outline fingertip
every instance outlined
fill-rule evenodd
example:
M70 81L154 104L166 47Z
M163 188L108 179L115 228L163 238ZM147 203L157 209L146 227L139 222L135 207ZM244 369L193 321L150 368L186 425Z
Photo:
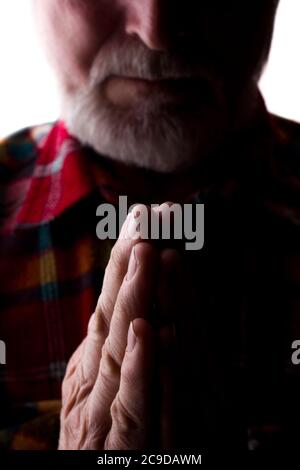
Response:
M154 336L153 328L151 326L147 321L142 318L137 318L130 322L128 331L127 342L126 352L131 353L134 349L138 341L142 342L142 344L148 343L152 341Z
M149 338L151 339L154 334L153 329L149 322L146 320L142 318L136 318L131 322L131 326L133 331L137 338Z
M133 322L131 322L128 331L127 344L126 351L127 353L131 353L134 349L136 345L137 340L137 336L133 325Z

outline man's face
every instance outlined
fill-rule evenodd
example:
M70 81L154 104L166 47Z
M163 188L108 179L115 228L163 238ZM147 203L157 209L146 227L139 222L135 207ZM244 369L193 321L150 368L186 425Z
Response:
M249 1L231 0L87 0L33 0L41 33L47 48L49 59L56 71L61 87L63 102L62 116L73 134L100 153L115 159L163 172L175 171L205 160L222 145L231 132L246 119L255 99L256 85L261 68L268 52L277 0Z

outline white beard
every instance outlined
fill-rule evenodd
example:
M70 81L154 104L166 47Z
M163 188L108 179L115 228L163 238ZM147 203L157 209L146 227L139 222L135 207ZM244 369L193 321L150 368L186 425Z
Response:
M214 151L224 137L226 127L228 123L227 108L216 92L215 101L211 107L200 110L180 110L166 104L163 97L158 96L143 98L129 108L118 107L110 102L103 92L103 83L109 75L123 75L146 78L177 77L181 74L188 76L195 72L186 68L180 71L169 58L148 58L145 47L130 43L115 49L110 49L105 55L102 50L91 69L90 82L86 87L75 92L65 92L63 98L63 117L70 133L79 139L82 144L90 146L98 153L122 162L164 173L177 171L191 166L199 160L206 159L210 153Z

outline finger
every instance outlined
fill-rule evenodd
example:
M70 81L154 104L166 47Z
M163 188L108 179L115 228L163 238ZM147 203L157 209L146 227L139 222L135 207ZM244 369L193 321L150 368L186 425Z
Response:
M123 450L128 449L145 449L149 435L151 416L151 387L153 378L154 352L154 333L149 323L143 319L138 318L131 323L128 334L127 350L122 365L120 387L111 407L112 425L105 444L105 449L116 449Z
M126 349L128 327L131 321L138 317L143 318L149 318L152 310L153 300L156 296L159 264L159 254L156 248L148 242L141 242L133 248L131 255L127 274L120 289L115 306L114 313L111 322L111 326L108 338L109 347L117 362L121 364Z
M120 288L127 271L129 259L133 246L140 240L133 237L137 225L135 219L135 213L131 212L127 217L125 222L122 227L119 237L112 250L108 264L105 271L101 294L98 301L96 309L96 317L104 318L107 325L109 325L110 321L118 294Z
M165 249L160 254L160 272L158 288L157 307L159 318L159 324L162 325L159 331L159 372L160 394L160 418L159 422L160 430L160 445L162 449L169 450L175 447L175 428L174 424L175 420L175 396L174 392L175 384L176 351L175 332L176 318L180 308L181 264L181 256L179 252L173 249Z
M169 324L161 328L159 334L159 381L160 385L159 430L160 439L159 442L159 447L164 450L170 450L175 449L175 440L176 436L175 421L175 414L176 410L175 405L175 378L176 356L176 341L174 325Z
M107 413L114 399L119 388L120 372L121 365L124 357L127 340L128 329L131 321L138 317L145 318L149 316L151 310L153 297L156 292L158 261L158 254L156 249L151 245L142 241L134 247L131 256L127 274L123 282L117 299L114 313L111 322L109 334L103 347L98 376L96 380L92 395L93 395L92 404L95 415L103 420L107 420Z
M181 262L182 262L180 253L176 249L167 248L160 252L160 269L157 296L157 303L156 308L158 317L157 321L160 326L168 323L176 323L176 314L180 309L179 305L181 282Z
M182 207L180 204L171 202L166 202L155 208L153 210L156 215L159 219L160 231L160 238L159 245L161 249L174 247L172 248L182 251L183 247L183 220Z
M105 272L102 289L95 312L89 321L87 339L84 346L82 360L82 364L83 374L86 379L94 383L98 374L101 353L105 340L108 335L110 323L114 307L121 284L127 271L129 258L132 248L139 240L130 238L127 234L133 234L136 226L134 217L134 213L130 213L125 221L121 230L119 238L111 251L110 259Z

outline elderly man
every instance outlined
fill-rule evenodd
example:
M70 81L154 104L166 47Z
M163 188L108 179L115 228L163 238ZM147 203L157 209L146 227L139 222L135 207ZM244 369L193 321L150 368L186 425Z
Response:
M6 346L7 363L0 368L1 418L1 442L11 449L161 449L196 448L204 450L254 450L291 442L298 432L297 391L300 386L298 368L291 363L292 344L300 335L297 314L299 310L299 150L300 132L297 125L269 115L256 85L269 52L277 0L250 2L213 0L182 2L175 0L36 0L32 3L48 58L56 72L61 94L61 120L54 124L27 129L7 139L1 147L1 336ZM96 208L103 203L117 204L120 195L126 195L131 203L163 204L154 210L164 219L169 207L166 202L205 204L205 246L198 252L185 251L175 245L121 235L112 249L113 240L99 240L96 235ZM133 214L127 218L120 234L126 235L137 224Z

